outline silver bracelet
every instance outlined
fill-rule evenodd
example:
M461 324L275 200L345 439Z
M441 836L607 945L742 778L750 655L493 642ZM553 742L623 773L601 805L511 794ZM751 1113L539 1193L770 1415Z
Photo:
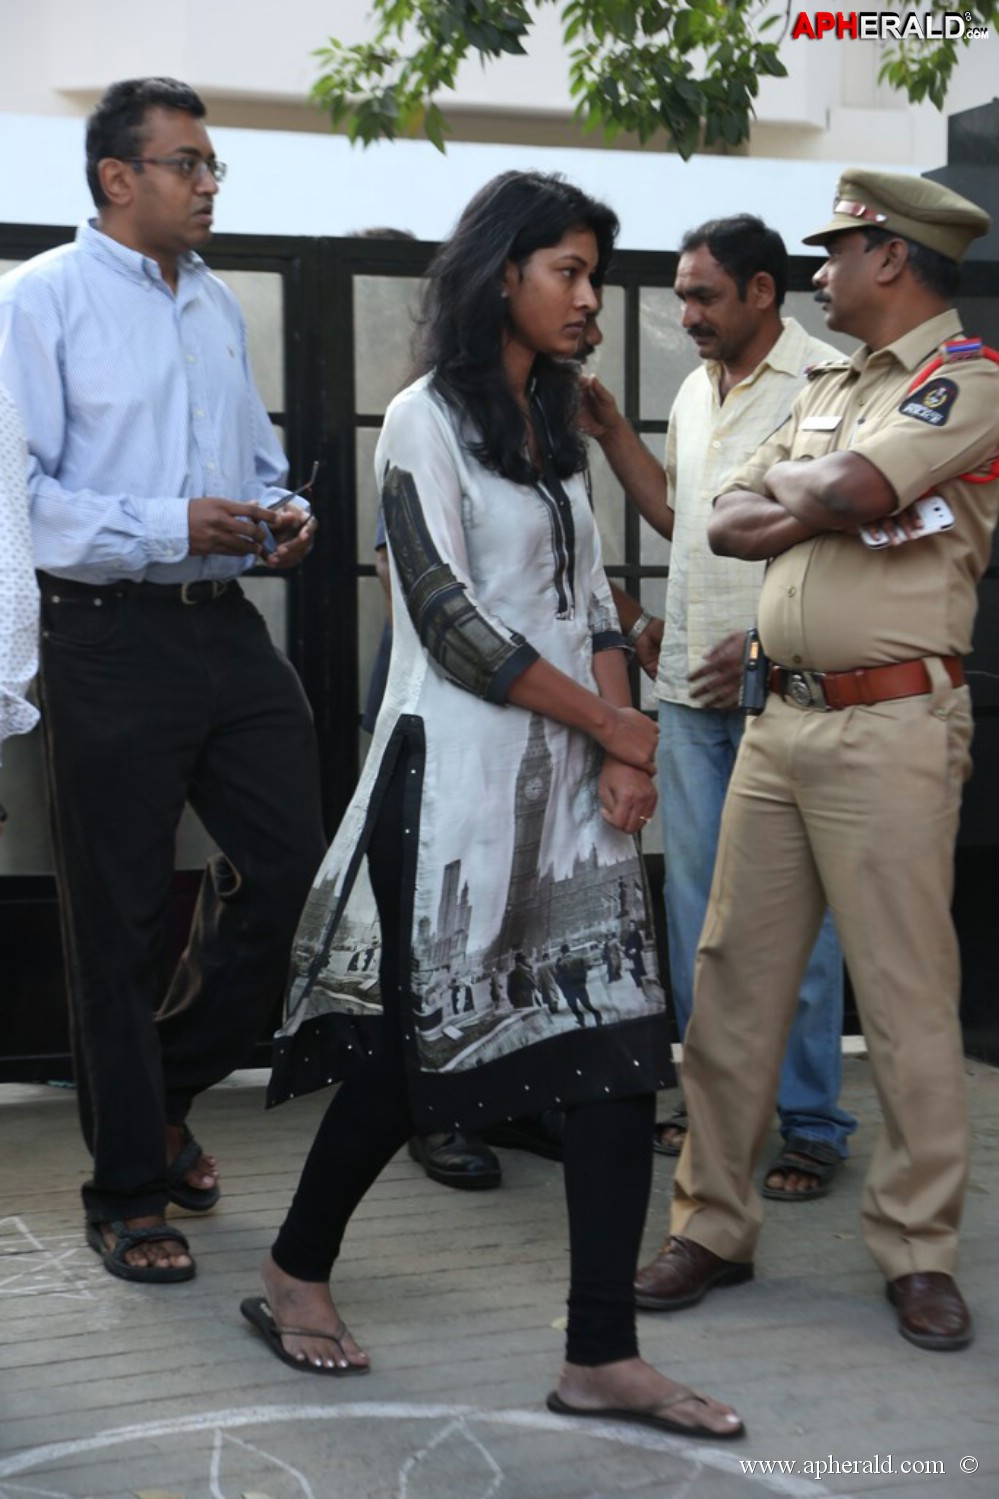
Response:
M652 622L653 617L648 611L643 608L641 612L630 628L626 631L626 639L632 644L636 643L640 636Z

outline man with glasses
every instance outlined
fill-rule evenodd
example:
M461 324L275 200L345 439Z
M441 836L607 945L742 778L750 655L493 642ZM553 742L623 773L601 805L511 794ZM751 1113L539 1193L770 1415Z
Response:
M134 1281L190 1280L196 1270L184 1235L164 1221L168 1200L196 1213L213 1207L219 1195L217 1162L197 1144L186 1123L193 1098L242 1062L283 988L290 942L307 889L324 851L313 723L301 686L236 580L256 562L286 570L310 549L315 524L284 488L286 461L250 376L244 323L232 293L210 273L197 253L210 239L216 193L226 169L214 156L198 94L175 80L152 78L111 85L87 123L87 177L98 212L71 244L34 258L0 281L0 376L19 405L28 437L33 543L42 596L41 686L54 839L81 1121L94 1169L83 1189L87 1237L110 1273ZM170 901L175 833L187 799L221 851L209 861L186 949L163 995L159 960Z

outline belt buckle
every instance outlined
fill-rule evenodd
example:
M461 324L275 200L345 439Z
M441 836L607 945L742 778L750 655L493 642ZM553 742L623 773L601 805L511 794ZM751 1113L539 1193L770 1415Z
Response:
M788 669L784 696L800 709L815 708L828 712L828 705L822 685L820 674L806 671Z
M226 590L228 585L226 580L212 579L208 580L200 579L186 582L180 585L180 599L182 604L191 606L196 605L204 599L213 601L220 597ZM210 584L210 592L199 596L193 591L204 587L205 583Z

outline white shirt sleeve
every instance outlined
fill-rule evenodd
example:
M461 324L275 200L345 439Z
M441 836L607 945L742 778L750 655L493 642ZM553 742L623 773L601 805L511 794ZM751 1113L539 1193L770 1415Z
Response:
M0 750L6 737L31 730L38 720L38 711L24 696L37 670L38 616L38 591L35 576L30 532L26 480L28 458L26 441L16 409L6 392L0 387L0 598Z

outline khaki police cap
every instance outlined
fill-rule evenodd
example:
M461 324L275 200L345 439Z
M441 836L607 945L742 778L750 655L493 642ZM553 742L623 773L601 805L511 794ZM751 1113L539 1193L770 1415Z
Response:
M803 238L804 244L822 244L832 235L870 225L883 228L932 249L957 262L961 261L971 241L987 233L991 226L990 216L975 204L939 183L923 177L857 168L844 173L838 182L832 218L828 224Z

